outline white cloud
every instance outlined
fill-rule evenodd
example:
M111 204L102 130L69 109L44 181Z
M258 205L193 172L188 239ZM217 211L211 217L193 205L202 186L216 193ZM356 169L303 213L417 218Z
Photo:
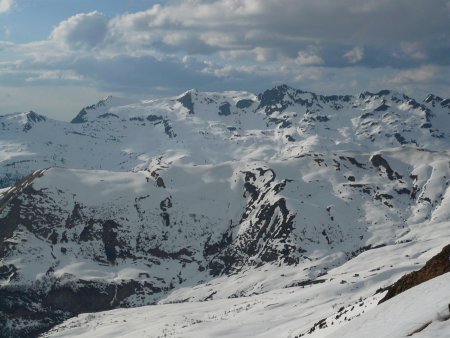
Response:
M324 63L323 59L318 55L312 52L304 52L300 51L298 54L297 58L295 60L296 63L303 66L320 65Z
M434 79L438 73L438 67L430 65L426 65L415 69L411 69L400 71L393 77L388 79L387 82L392 84L399 85L408 84L412 82L428 82Z
M93 11L95 12L77 14L61 22L52 32L50 36L51 40L62 43L71 48L91 48L95 47L104 41L108 31L108 20L101 12Z
M14 0L0 0L0 13L4 13L9 11L13 8L14 4Z
M400 45L401 51L405 56L413 59L420 60L424 60L428 57L427 56L425 52L418 43L416 43L402 42Z
M356 47L354 48L343 55L344 59L346 59L349 63L354 64L360 62L364 57L364 50L360 47Z

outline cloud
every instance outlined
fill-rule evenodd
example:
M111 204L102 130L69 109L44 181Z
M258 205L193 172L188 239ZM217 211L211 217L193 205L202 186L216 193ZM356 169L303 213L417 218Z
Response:
M344 59L346 59L349 63L354 64L360 62L364 57L364 50L360 47L356 47L354 48L343 55Z
M33 74L25 79L26 82L47 82L55 80L56 81L79 81L84 80L82 76L70 70L66 71L56 70L44 70L42 71L38 71Z
M450 10L446 0L435 0L432 6L422 0L276 0L175 0L151 6L148 10L120 15L110 18L97 11L77 14L59 23L50 35L48 41L36 42L34 58L44 58L42 51L47 55L72 52L76 55L94 51L111 56L128 55L139 56L190 55L205 59L221 59L227 62L295 62L301 66L320 65L324 67L346 67L350 65L361 65L369 67L392 67L396 68L417 67L426 64L450 64L450 60L447 56L450 48Z
M61 43L71 48L93 48L101 44L104 40L108 31L108 20L101 12L94 11L94 12L78 14L71 17L63 21L51 32L50 39L59 43Z
M401 52L405 54L404 55L413 59L421 60L425 60L427 58L427 54L425 52L421 47L419 43L413 43L403 42L400 44L401 50Z
M157 87L171 87L173 92L183 91L187 88L202 86L206 83L213 85L215 81L220 81L217 77L201 71L206 64L191 62L184 62L174 57L167 57L163 59L158 59L150 55L144 56L137 56L122 55L109 58L97 58L90 56L72 60L60 61L58 67L67 67L67 70L72 70L77 74L102 90L120 91L125 93L140 92L150 92Z
M269 1L247 0L185 0L168 2L164 5L155 5L146 11L123 15L112 19L111 26L116 38L128 43L132 42L136 46L152 46L163 51L197 54L201 55L219 52L226 56L239 55L243 57L254 58L253 50L258 49L271 50L268 54L275 55L279 58L297 59L299 50L303 50L313 42L322 47L335 46L339 49L369 44L371 49L375 49L392 66L396 66L392 56L395 52L402 57L407 57L398 42L403 41L403 46L417 44L427 48L443 48L449 45L450 39L446 32L450 31L449 12L447 0L435 0L432 5L421 0L346 0L339 1L325 0L287 0ZM371 58L362 59L362 48L349 52L347 59L351 63L370 62ZM421 62L420 54L415 54L416 64ZM267 59L263 57L258 59L264 62ZM323 63L327 67L327 59Z
M387 80L387 82L396 85L401 85L406 83L417 82L430 82L435 78L438 73L438 67L430 65L426 65L415 69L411 69L398 72L394 77Z
M303 66L317 65L321 65L325 62L324 61L320 56L311 52L304 52L300 51L298 54L297 58L295 60L296 63Z
M274 84L286 83L309 90L344 93L351 89L379 90L387 86L401 86L412 80L420 88L434 87L438 91L448 91L449 80L441 76L450 64L450 29L448 0L436 0L431 4L422 0L185 0L172 0L151 7L147 10L110 17L96 11L76 14L58 23L45 40L21 44L0 41L0 50L11 56L8 62L0 62L0 83L11 86L76 85L94 87L101 91L120 92L126 94L160 92L175 94L193 87L203 90L263 90Z
M4 13L9 11L13 8L14 4L14 0L0 0L0 13Z

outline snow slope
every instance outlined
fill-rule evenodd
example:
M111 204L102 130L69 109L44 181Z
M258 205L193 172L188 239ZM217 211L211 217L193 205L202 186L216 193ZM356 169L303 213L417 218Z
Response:
M243 92L203 93L192 90L179 96L135 103L110 97L80 111L71 123L55 121L32 112L0 116L0 187L12 187L0 190L0 333L6 336L33 336L80 313L157 304L153 306L78 317L64 324L51 334L92 334L94 329L107 335L138 334L184 336L290 336L329 334L370 308L382 297L377 290L388 286L403 274L421 267L431 255L449 242L450 113L448 101L431 95L422 102L392 91L341 96L324 96L279 85L258 95Z
M444 275L409 290L378 306L375 306L385 293L376 293L377 289L410 269L414 269L437 252L425 249L430 246L439 246L438 236L450 223L440 225L441 231L437 231L434 239L429 238L419 243L376 249L361 255L340 267L329 272L324 283L299 287L291 287L243 298L221 299L203 302L167 304L125 310L123 309L95 314L83 314L56 327L41 337L245 337L404 337L426 323L433 321L431 325L418 336L427 337L447 337L450 329L450 321L440 321L448 316L449 274ZM409 261L404 257L410 255L415 258ZM319 317L329 314L327 319ZM418 255L418 250L426 251ZM314 321L321 324L313 326ZM233 287L229 284L221 287ZM379 263L385 264L380 268Z
M329 337L404 337L408 335L413 335L416 337L448 337L450 330L449 311L450 287L450 274L448 273L407 291L387 302L379 306L335 332Z

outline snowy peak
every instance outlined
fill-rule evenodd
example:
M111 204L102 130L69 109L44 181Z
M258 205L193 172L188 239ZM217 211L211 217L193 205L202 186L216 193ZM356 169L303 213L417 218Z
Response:
M178 97L177 96L177 101L181 103L183 107L187 110L187 113L191 115L194 114L194 109L193 96L197 96L198 94L197 90L193 89L186 92Z
M118 98L111 96L105 98L92 105L84 107L77 115L76 117L71 120L71 123L76 124L84 123L90 121L94 119L105 117L114 116L114 114L108 111L115 106L122 105L128 102L129 100Z
M47 121L47 118L44 116L31 111L28 112L18 113L0 116L0 127L4 130L22 130L23 132L27 132L31 129L37 124Z
M313 102L317 100L317 95L312 93L305 92L285 85L281 85L265 91L258 95L259 102L259 109L263 108L267 115L271 115L274 111L282 112L290 106L295 104L299 104L305 107L312 107Z
M27 122L25 123L24 128L23 130L26 131L30 130L33 126L34 125L40 122L43 122L47 120L46 116L40 115L32 111L28 111L30 112L26 113L26 118Z

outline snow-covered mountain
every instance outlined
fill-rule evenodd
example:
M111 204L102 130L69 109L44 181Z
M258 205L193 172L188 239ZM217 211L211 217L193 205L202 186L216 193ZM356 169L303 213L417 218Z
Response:
M101 334L144 336L172 335L177 336L321 336L332 332L362 313L353 308L372 309L385 293L375 291L388 286L405 273L417 269L450 241L450 152L450 101L431 95L421 102L400 93L385 90L353 96L322 96L281 85L258 95L242 92L204 93L192 90L177 97L137 102L110 97L84 109L69 123L52 120L33 112L0 116L0 233L0 331L2 336L28 336L37 334L66 319L81 313L154 304L161 305L96 315L85 315L52 331L55 335L93 334L89 325L100 325ZM134 319L128 324L117 324L127 317Z

